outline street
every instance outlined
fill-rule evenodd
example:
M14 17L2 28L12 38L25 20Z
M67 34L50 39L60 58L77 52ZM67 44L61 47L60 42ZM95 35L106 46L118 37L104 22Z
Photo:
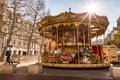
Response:
M73 69L74 68L70 69L62 68L43 67L43 70L41 74L28 74L28 66L31 65L38 63L36 62L38 61L30 61L32 62L20 63L22 64L17 64L16 72L12 73L0 73L0 80L111 80L109 69L110 68L89 68ZM116 67L120 66L120 64L115 64L112 66L118 66ZM120 80L118 79L111 79L114 80Z
M30 64L29 63L25 63L19 64L17 66L16 72L14 73L0 73L0 80L79 80L77 79L82 80L108 80L112 79L110 77L109 68L104 68L88 69L71 69L55 68L43 67L43 73L41 74L29 74L27 73L28 69L27 71L28 67L27 68L28 64L30 65L34 64L35 63L36 65L36 62L30 62ZM120 80L118 79L113 79L116 80Z

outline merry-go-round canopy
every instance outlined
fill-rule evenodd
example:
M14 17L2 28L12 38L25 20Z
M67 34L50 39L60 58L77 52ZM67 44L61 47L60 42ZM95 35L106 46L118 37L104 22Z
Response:
M60 31L62 29L67 30L76 29L78 26L79 30L80 31L84 30L88 31L89 29L90 37L92 38L96 36L98 36L104 34L109 24L108 18L105 16L101 16L97 15L94 13L86 13L88 12L80 13L75 13L70 11L68 12L64 12L55 16L46 16L39 22L36 24L39 26L39 30L42 32L42 31L47 33L48 38L49 37L53 35L51 35L52 30L50 28L52 27L59 28Z

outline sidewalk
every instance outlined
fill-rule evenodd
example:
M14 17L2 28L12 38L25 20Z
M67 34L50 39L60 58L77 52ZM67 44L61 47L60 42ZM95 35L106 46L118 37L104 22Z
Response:
M35 64L39 61L33 61L29 62L17 64L17 67L29 66L30 65Z
M0 61L0 65L4 64L5 62L4 61Z
M4 65L6 62L4 61L0 61L0 66Z

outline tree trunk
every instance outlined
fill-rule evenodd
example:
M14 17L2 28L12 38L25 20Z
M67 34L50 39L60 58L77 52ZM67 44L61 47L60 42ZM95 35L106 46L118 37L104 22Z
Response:
M12 25L10 28L10 33L7 35L9 35L7 41L7 42L4 48L3 49L2 53L0 57L0 60L3 61L5 56L5 53L8 47L10 47L9 44L10 46L11 37L12 39L12 34L15 24L16 12L16 8L17 4L16 6L16 0L15 0L14 5L13 15L13 19L12 22L13 20ZM10 25L9 24L9 26L10 26Z

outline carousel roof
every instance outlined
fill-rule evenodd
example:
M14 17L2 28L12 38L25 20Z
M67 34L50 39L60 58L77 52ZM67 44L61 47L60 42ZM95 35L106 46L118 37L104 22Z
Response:
M74 25L79 27L81 25L85 25L80 28L82 29L87 27L84 26L89 26L91 37L92 37L96 36L96 32L97 32L97 36L100 35L104 34L104 33L106 30L109 24L108 19L106 16L99 16L94 13L91 14L86 12L82 13L74 13L70 11L69 12L65 12L55 16L47 16L44 18L39 22L38 23L39 29L43 29L42 28L44 29L50 27L54 27L52 26L57 27L58 27L62 25L63 27L68 26ZM70 26L69 28L71 28Z

